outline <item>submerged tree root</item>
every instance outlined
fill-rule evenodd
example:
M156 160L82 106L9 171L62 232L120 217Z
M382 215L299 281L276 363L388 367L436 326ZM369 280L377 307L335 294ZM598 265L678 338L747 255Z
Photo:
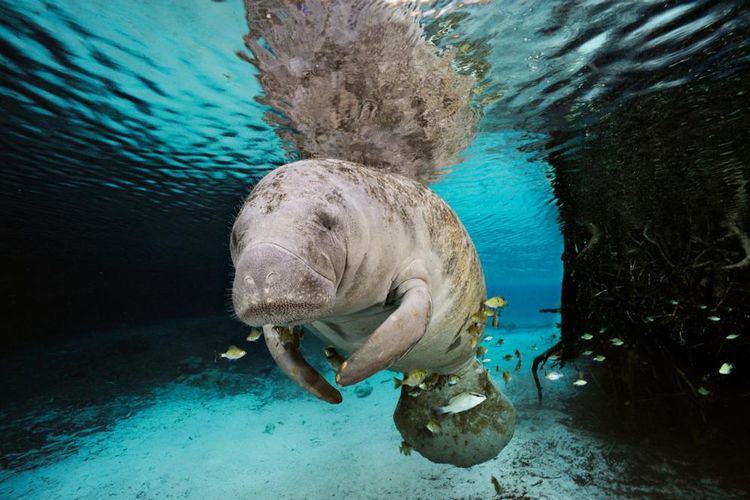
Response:
M724 266L721 270L728 271L733 271L750 268L750 237L735 224L734 223L729 225L729 232L738 237L743 250L745 253L745 257L736 263Z
M538 374L538 370L544 367L548 359L562 348L562 341L560 341L535 358L532 365L532 371L537 391L539 407L542 403L542 389Z

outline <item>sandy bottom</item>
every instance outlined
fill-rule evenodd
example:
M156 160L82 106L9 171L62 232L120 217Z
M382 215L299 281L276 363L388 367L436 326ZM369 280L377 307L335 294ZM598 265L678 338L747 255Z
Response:
M600 389L593 378L583 387L572 386L577 371L563 368L564 378L554 382L543 379L546 401L539 409L529 368L531 359L554 341L555 328L508 332L487 330L495 338L487 343L493 377L517 407L518 423L513 440L496 459L469 469L433 464L416 453L406 456L398 452L401 439L391 419L399 393L393 389L391 374L382 373L344 392L344 402L337 406L326 405L304 394L272 367L262 344L247 345L250 355L234 362L212 359L220 344L238 343L245 332L221 319L177 322L108 334L107 339L82 340L41 356L28 353L3 364L3 377L16 387L5 394L0 426L4 438L0 476L0 498L202 498L304 499L357 498L435 499L440 498L741 498L746 492L731 488L713 471L705 471L693 463L691 457L669 455L588 430L586 412L568 410ZM523 367L515 373L516 360L502 360L517 349L523 354ZM498 496L489 478L494 474L503 489ZM506 385L499 374L509 370L513 377ZM86 359L96 366L87 370ZM306 340L315 351L321 347Z

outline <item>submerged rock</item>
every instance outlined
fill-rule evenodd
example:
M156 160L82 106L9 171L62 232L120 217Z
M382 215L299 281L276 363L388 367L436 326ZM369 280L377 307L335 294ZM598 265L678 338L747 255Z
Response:
M484 366L474 360L460 373L458 382L453 385L441 383L415 397L409 395L407 389L403 389L393 418L404 440L422 455L433 462L447 463L461 467L469 467L494 458L507 444L513 436L516 417L514 407L493 382ZM480 404L466 411L441 415L435 413L434 408L443 406L452 398L464 392L477 392L488 398ZM433 420L439 423L440 432L432 432L426 425Z
M357 386L354 391L355 395L359 398L364 398L368 396L372 393L373 389L372 385L368 382L364 382Z

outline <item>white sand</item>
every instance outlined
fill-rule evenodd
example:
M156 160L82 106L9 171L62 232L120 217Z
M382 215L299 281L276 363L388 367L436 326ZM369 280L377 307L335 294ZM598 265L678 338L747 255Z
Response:
M624 445L612 444L573 424L563 405L581 391L596 390L593 382L579 389L570 385L576 373L566 369L564 378L556 382L545 381L545 406L538 410L529 366L534 354L528 344L537 343L540 351L548 347L550 331L517 331L511 334L503 332L506 344L498 348L492 340L489 356L496 360L520 347L524 355L524 365L507 386L499 381L518 409L518 425L513 440L498 458L470 469L434 464L415 453L407 457L399 453L400 437L391 419L399 393L393 389L390 374L378 374L368 382L374 388L371 395L359 399L352 388L344 390L344 403L334 407L310 398L285 380L264 388L288 399L272 399L262 407L258 397L248 394L225 396L219 391L177 382L158 389L156 403L116 423L111 429L79 438L75 454L54 458L44 465L24 472L4 471L0 478L0 498L59 498L70 499L135 498L378 499L495 498L490 476L495 475L505 490L500 498L731 498L742 494L721 489L714 480L684 476L676 465ZM514 367L515 361L500 361L501 369ZM488 330L497 339L499 332Z

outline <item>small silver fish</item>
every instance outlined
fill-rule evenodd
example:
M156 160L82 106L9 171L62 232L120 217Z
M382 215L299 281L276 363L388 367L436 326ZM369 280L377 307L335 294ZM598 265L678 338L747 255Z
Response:
M592 351L590 350L586 350L582 352L581 355L586 356L588 356L592 354Z
M563 374L555 371L552 371L544 375L546 376L544 377L551 381L555 381L563 377Z
M679 301L674 299L670 300L669 299L669 303L672 305L676 305L675 306L679 304Z
M725 337L728 340L733 340L739 337L739 335L737 334L730 334Z
M624 345L624 341L616 337L611 339L610 338L610 343L614 346L620 346Z
M705 310L709 307L706 305L699 305L698 307L702 310Z
M735 366L730 363L723 363L719 370L719 373L723 375L727 375L731 373Z
M644 319L645 321L650 323L655 321L655 319L651 316L646 316Z
M489 363L493 360L490 358L484 358L480 361L482 361L482 363Z
M493 340L493 336L485 336L483 340L484 341L488 342L492 340Z
M578 386L582 386L587 384L587 381L581 378L580 378L573 382L573 385Z
M580 336L580 338L583 340L589 340L593 339L593 337L592 335L588 333L585 333Z
M716 322L720 321L722 319L718 316L714 315L710 316L707 319L711 321Z
M699 386L697 389L698 394L702 395L703 396L707 396L711 394L711 391L705 387L703 386Z
M486 400L486 396L475 392L464 392L450 399L447 405L434 408L433 411L438 414L455 413L463 412L471 409L477 406Z
M606 325L605 327L601 327L599 331L599 333L605 333L607 329Z
M597 362L602 362L607 358L603 355L599 354L594 357L593 360Z

